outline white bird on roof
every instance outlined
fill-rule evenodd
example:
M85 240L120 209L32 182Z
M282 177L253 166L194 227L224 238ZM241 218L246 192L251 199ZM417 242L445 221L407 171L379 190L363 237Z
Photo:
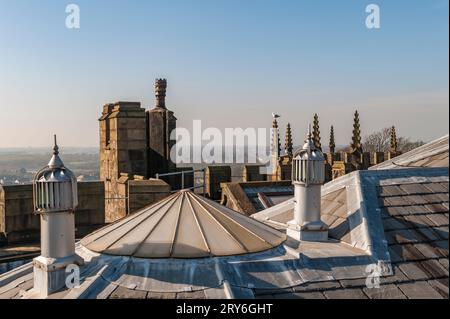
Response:
M276 114L277 113L272 113L273 118L276 118L274 119L279 118L280 118L280 115Z

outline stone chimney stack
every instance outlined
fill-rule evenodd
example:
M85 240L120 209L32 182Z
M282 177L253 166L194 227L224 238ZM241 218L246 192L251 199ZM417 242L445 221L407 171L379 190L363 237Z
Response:
M79 265L83 264L83 259L75 254L75 230L74 211L78 204L77 191L77 182L74 174L68 169L64 165L59 156L59 152L55 137L55 145L53 151L53 155L48 165L39 171L35 176L33 183L33 190L35 213L40 215L41 227L41 255L33 260L34 268L34 285L33 292L37 293L40 298L44 298L66 286L66 267L70 265Z
M294 220L288 223L287 235L299 241L328 241L328 226L321 221L321 188L325 180L325 160L324 156L320 150L316 148L312 137L310 128L303 148L295 152L293 162L292 173L292 177L294 188Z
M165 102L167 86L167 80L165 79L156 79L155 84L155 85L156 107L161 108L166 108L166 104Z
M176 171L176 164L172 160L170 155L172 147L175 145L176 141L171 139L171 134L176 128L176 122L177 120L173 112L166 107L166 101L167 79L156 79L155 84L155 88L156 106L147 112L147 129L148 157L148 177L155 177L156 174L174 172Z

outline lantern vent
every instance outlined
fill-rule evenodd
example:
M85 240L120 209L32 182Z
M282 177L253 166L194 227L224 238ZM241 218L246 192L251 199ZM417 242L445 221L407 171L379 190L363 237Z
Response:
M69 211L74 211L78 204L77 187L77 183L75 175L68 169L64 165L60 158L55 135L54 139L55 143L53 150L53 155L48 165L39 171L35 176L33 181L34 205L36 213L43 213Z

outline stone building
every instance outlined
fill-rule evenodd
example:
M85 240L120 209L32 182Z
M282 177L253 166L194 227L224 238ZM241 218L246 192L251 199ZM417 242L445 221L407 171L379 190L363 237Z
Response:
M356 170L365 170L372 166L393 158L401 154L398 150L398 142L395 127L391 127L391 134L390 149L386 152L365 152L362 143L360 119L358 111L354 111L353 132L350 145L347 150L339 151L336 150L335 136L334 126L331 126L328 151L325 155L326 159L326 165L325 169L327 182ZM285 148L283 153L280 145L278 119L274 119L272 127L271 152L272 161L277 164L272 169L272 173L267 176L267 181L279 181L291 179L291 170L293 142L290 123L287 124L285 142ZM314 113L312 129L313 141L316 148L322 151L322 145L320 133L319 115ZM259 177L253 181L262 179ZM247 175L244 170L244 177Z
M272 161L276 163L271 174L264 176L257 173L261 166L245 166L243 170L243 178L241 182L223 181L220 185L222 189L221 204L245 214L253 213L273 206L293 194L293 189L290 185L291 176L293 140L290 123L287 124L284 151L280 146L278 122L275 117L272 127L271 154ZM325 181L329 182L352 172L360 170L365 170L401 155L398 149L398 140L396 134L395 127L391 127L390 149L386 152L365 152L363 148L358 110L354 114L353 132L350 145L347 149L338 151L336 147L334 126L331 126L328 150L325 154ZM316 113L313 118L312 133L313 142L316 149L322 150L319 117Z
M147 194L149 199L141 205L150 204L161 196L167 195L169 188L156 181L149 182L156 174L176 172L176 165L170 160L170 150L174 143L170 138L170 134L176 127L176 119L172 111L167 109L165 100L166 96L167 83L166 79L156 79L155 86L156 106L149 111L142 108L140 102L119 102L105 105L99 121L100 131L100 179L105 182L105 211L107 221L113 221L131 212L130 207L139 207L134 204L129 204L129 198L136 197L132 192L137 192L141 197ZM160 191L156 191L148 184L159 184ZM172 187L176 182L175 178L168 180ZM133 181L133 187L129 187L129 181ZM154 198L155 193L159 194Z

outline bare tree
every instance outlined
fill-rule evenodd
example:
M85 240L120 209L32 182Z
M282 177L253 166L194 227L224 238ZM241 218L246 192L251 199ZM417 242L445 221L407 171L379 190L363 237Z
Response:
M401 137L399 138L398 139L398 148L401 153L405 153L412 150L425 144L426 143L420 140L416 141L412 141L408 138Z
M391 128L385 128L380 131L376 132L364 137L363 145L364 151L369 152L385 152L390 150ZM420 146L426 144L422 141L411 141L411 139L406 137L398 137L398 152L404 153L414 149Z
M364 137L363 143L363 147L365 152L384 152L389 150L390 146L390 140L391 128L385 128L380 131L376 132Z

